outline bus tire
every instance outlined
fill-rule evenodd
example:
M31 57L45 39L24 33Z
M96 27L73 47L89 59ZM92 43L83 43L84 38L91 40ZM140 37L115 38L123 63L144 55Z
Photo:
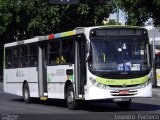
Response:
M131 99L128 101L117 102L117 104L119 108L119 109L124 110L130 109L129 108L131 104Z
M78 103L76 99L75 100L75 95L74 90L72 85L70 84L67 89L66 95L66 99L67 105L70 110L74 110L78 108Z
M25 83L23 89L23 98L25 103L29 104L31 100L30 95L29 87L27 83Z

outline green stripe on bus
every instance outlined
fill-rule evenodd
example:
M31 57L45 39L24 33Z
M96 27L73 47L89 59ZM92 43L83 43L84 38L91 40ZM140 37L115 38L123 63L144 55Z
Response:
M109 25L107 26L99 26L99 28L141 28L138 26L130 26L118 25Z
M70 79L73 83L74 78L73 80L73 75L69 75L69 81Z
M51 82L51 79L49 73L47 75L47 82Z
M147 76L145 76L143 77L131 79L109 79L97 77L96 80L97 82L107 85L124 85L122 84L130 85L141 84L147 81L148 81L149 77Z

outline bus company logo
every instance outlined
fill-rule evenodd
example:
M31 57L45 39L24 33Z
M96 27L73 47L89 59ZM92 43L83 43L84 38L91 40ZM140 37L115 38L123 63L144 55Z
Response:
M109 83L115 84L115 81L113 80L106 80L106 84L110 84Z
M127 85L125 84L123 84L122 87L127 87Z

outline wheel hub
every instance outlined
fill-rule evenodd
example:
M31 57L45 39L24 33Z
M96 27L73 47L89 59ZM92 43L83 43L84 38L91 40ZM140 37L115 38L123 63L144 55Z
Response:
M28 91L25 89L24 95L25 99L28 99Z
M73 94L73 92L71 90L68 94L68 102L71 103L74 101Z

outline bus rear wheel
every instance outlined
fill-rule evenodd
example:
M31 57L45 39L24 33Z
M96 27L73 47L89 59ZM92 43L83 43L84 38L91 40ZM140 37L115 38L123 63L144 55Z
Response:
M27 83L26 83L23 88L23 94L24 102L28 104L29 104L31 100L30 95L29 87Z
M131 99L128 101L117 102L117 104L119 108L119 109L124 110L130 109L129 108L131 104Z
M75 100L75 95L74 90L72 85L69 85L67 89L66 95L66 99L67 105L70 110L74 110L78 108L78 103L76 99Z

